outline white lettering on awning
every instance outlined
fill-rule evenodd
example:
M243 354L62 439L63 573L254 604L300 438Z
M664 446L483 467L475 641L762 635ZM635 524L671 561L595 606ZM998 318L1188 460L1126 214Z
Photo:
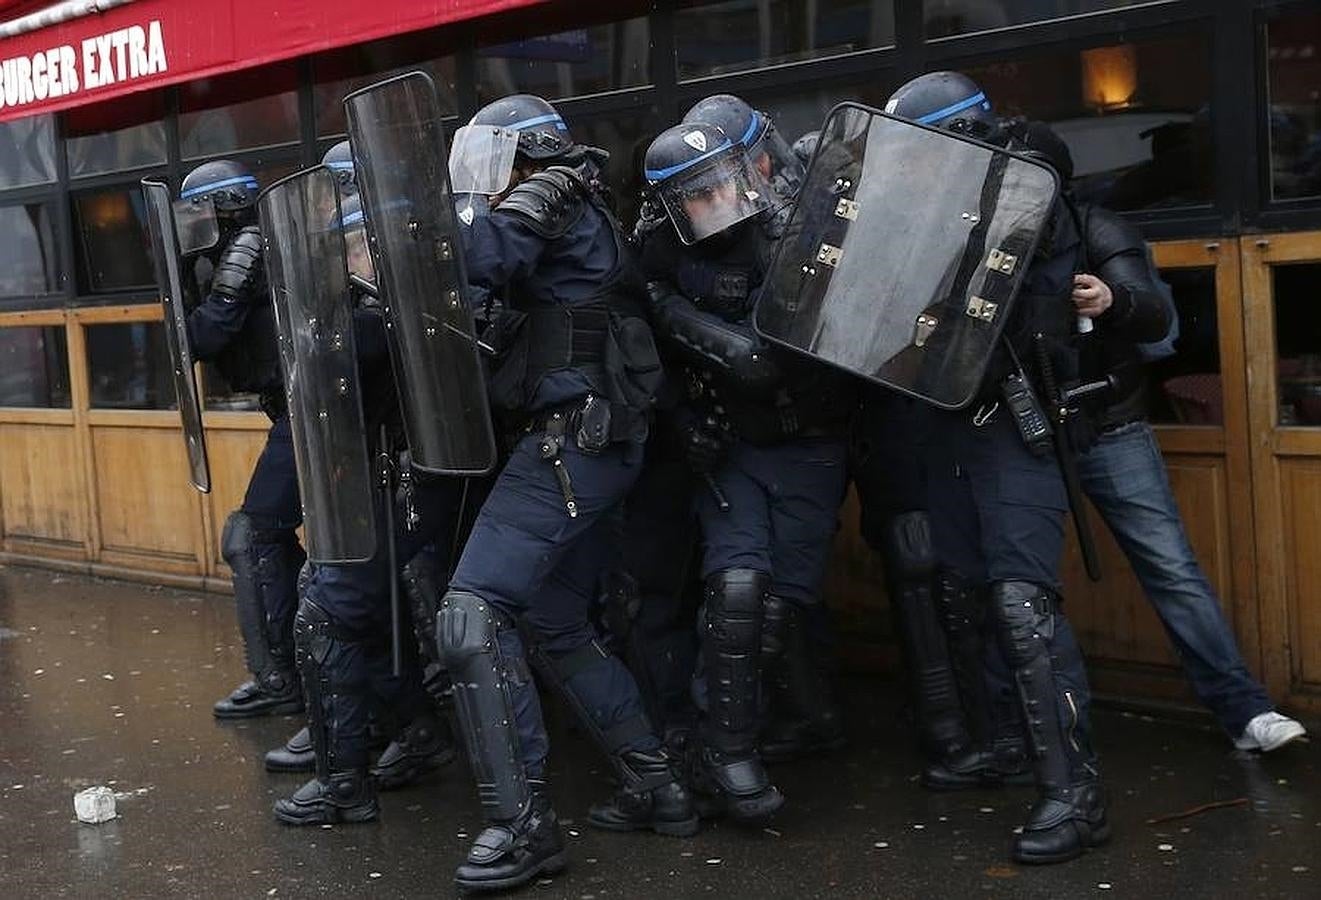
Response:
M160 20L151 20L146 26L136 25L83 39L78 49L70 45L60 45L26 56L0 59L0 108L21 106L160 74L168 70L166 47ZM81 78L78 63L81 54Z

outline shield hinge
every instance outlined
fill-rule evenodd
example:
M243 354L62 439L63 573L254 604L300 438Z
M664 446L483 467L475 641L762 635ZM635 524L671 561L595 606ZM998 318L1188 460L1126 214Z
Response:
M926 342L939 323L939 321L936 317L926 313L918 314L915 325L915 332L913 342L915 346L920 348L924 346Z
M857 201L847 198L841 198L837 203L834 213L838 217L852 221L856 221L858 215L859 205Z
M842 256L842 249L835 246L823 243L820 247L817 254L816 259L819 262L833 267L837 266Z
M997 313L1000 304L988 301L976 295L971 295L965 311L968 316L988 323L993 321Z
M993 249L989 252L986 264L987 268L1005 275L1011 275L1015 270L1018 260L1018 256L999 249Z

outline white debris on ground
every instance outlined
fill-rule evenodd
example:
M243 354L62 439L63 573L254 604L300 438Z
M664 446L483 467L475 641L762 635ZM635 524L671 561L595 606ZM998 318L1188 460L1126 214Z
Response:
M77 792L74 796L74 807L78 821L89 824L99 824L116 818L115 794L110 788L103 786L96 786Z

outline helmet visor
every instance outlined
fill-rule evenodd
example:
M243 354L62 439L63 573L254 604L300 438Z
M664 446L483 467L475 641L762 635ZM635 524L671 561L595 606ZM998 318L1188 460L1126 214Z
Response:
M464 125L455 132L450 151L449 162L451 189L454 194L471 193L491 196L502 193L510 184L515 155L518 149L518 132L496 126L480 125Z
M801 184L805 171L804 165L772 123L765 130L762 135L748 150L749 157L756 162L763 153L768 158L769 166L768 179L785 200L791 200Z
M213 248L219 241L220 231L214 202L210 197L174 201L173 211L180 253L186 255L202 252Z
M771 207L770 190L765 178L749 161L747 154L741 147L735 146L730 151L699 163L671 176L657 186L656 192L683 243L691 245L720 232Z

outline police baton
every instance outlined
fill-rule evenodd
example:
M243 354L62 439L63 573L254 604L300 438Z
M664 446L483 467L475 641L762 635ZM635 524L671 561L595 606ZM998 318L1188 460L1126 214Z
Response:
M378 464L378 485L382 493L387 544L387 557L390 598L392 673L396 678L402 675L402 613L399 586L398 555L394 524L394 468L390 454L387 428L383 423L379 433Z

